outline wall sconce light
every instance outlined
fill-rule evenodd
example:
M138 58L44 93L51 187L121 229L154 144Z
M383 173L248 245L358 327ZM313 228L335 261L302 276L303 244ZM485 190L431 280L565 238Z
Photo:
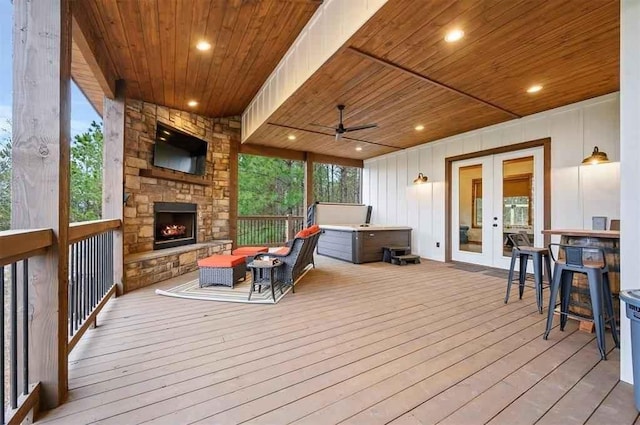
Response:
M427 182L428 181L428 177L424 175L422 174L424 173L419 173L417 178L413 180L413 184L416 185L423 184Z
M591 155L583 159L582 164L585 165L593 165L598 164L605 163L609 162L609 160L606 153L604 152L600 152L597 146L595 146L593 151Z

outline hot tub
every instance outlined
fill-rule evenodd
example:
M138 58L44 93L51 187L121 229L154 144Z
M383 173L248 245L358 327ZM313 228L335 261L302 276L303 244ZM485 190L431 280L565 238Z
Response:
M411 246L411 228L403 226L370 225L366 224L358 225L349 224L345 225L320 225L322 232L317 245L317 254L350 262L357 264L382 261L384 246Z

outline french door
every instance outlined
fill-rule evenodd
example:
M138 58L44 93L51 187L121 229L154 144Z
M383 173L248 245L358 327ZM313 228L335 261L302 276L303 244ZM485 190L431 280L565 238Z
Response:
M535 246L542 246L543 242L542 230L544 215L544 170L543 147L529 149L458 161L452 164L452 236L452 260L508 269L511 255L511 246L507 235L511 233L525 233Z

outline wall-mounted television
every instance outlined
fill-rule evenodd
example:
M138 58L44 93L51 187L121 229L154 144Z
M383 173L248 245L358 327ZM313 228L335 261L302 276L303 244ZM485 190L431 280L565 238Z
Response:
M200 175L204 175L206 171L206 164L207 142L176 129L168 126L161 123L157 123L156 139L154 148L153 165L190 174Z

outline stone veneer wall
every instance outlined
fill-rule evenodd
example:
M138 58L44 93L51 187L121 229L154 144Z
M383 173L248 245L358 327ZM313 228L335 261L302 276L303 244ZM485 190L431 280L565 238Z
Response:
M210 118L137 100L127 99L125 129L125 192L129 197L124 207L124 250L125 258L129 255L153 250L153 202L182 202L198 204L197 221L197 242L202 243L222 239L229 239L230 185L230 143L240 143L240 117L218 118ZM208 142L208 148L205 179L213 184L208 186L140 176L140 170L152 168L153 153L157 122L161 122L171 127L178 129ZM132 269L126 276L128 281L136 275L151 273L151 270ZM185 174L162 169L180 176Z

